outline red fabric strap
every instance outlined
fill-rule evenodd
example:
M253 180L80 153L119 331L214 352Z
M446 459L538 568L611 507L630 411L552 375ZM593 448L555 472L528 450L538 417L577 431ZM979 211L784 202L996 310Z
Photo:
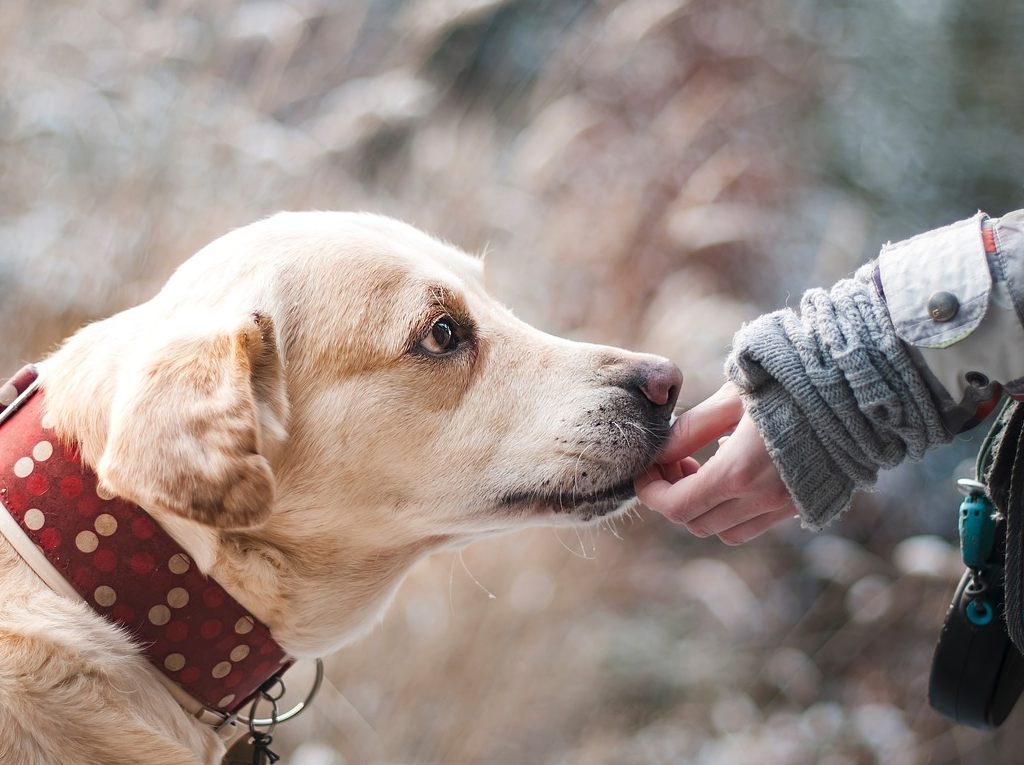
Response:
M987 255L993 255L997 253L997 248L994 229L992 227L990 221L986 220L984 225L983 223L982 235L984 248Z
M76 447L61 444L43 421L44 393L39 389L0 428L0 501L29 537L70 584L98 613L127 630L149 660L174 682L207 707L228 714L237 711L265 682L291 665L291 659L273 639L269 631L216 582L202 574L181 547L139 506L98 493L96 475L81 463ZM0 388L0 412L36 379L35 369L29 365Z

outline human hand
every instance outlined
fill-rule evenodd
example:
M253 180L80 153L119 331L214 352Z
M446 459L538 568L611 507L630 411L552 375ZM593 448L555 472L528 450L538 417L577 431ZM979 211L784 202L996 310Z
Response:
M733 383L727 383L715 394L680 416L674 424L667 444L655 461L635 482L638 497L652 509L681 524L698 537L717 535L725 544L738 545L757 537L774 525L797 514L797 509L777 470L753 421L744 410L738 389ZM720 444L718 451L702 465L690 455L717 438Z

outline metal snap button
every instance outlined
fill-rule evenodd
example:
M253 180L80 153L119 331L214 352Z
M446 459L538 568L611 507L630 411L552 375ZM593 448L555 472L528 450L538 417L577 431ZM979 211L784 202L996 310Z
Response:
M990 381L988 377L982 373L975 371L970 371L965 374L965 379L970 386L981 388L989 385Z
M956 296L950 292L940 291L932 294L928 301L927 307L930 317L937 322L947 322L954 318L958 312L959 308L959 302Z

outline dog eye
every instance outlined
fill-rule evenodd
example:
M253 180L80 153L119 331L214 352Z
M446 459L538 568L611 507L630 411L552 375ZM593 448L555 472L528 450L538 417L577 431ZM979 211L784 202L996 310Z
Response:
M454 350L458 344L457 326L450 317L446 316L435 322L427 336L420 343L421 347L433 354L445 354Z

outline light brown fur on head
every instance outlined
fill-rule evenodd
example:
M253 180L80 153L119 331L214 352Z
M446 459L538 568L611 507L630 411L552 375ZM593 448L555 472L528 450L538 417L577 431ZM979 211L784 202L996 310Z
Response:
M62 437L75 442L106 488L142 505L183 545L198 564L271 628L276 639L294 656L322 656L360 635L378 619L408 568L429 551L527 525L582 523L614 513L632 500L631 480L659 447L679 385L662 359L555 338L524 324L484 291L481 262L397 221L365 214L287 213L229 233L187 261L151 301L81 330L41 366L49 413ZM173 726L146 717L151 730L174 741ZM197 762L213 756L190 743ZM217 748L198 727L203 746ZM0 616L0 646L6 640ZM78 670L92 661L80 656Z

